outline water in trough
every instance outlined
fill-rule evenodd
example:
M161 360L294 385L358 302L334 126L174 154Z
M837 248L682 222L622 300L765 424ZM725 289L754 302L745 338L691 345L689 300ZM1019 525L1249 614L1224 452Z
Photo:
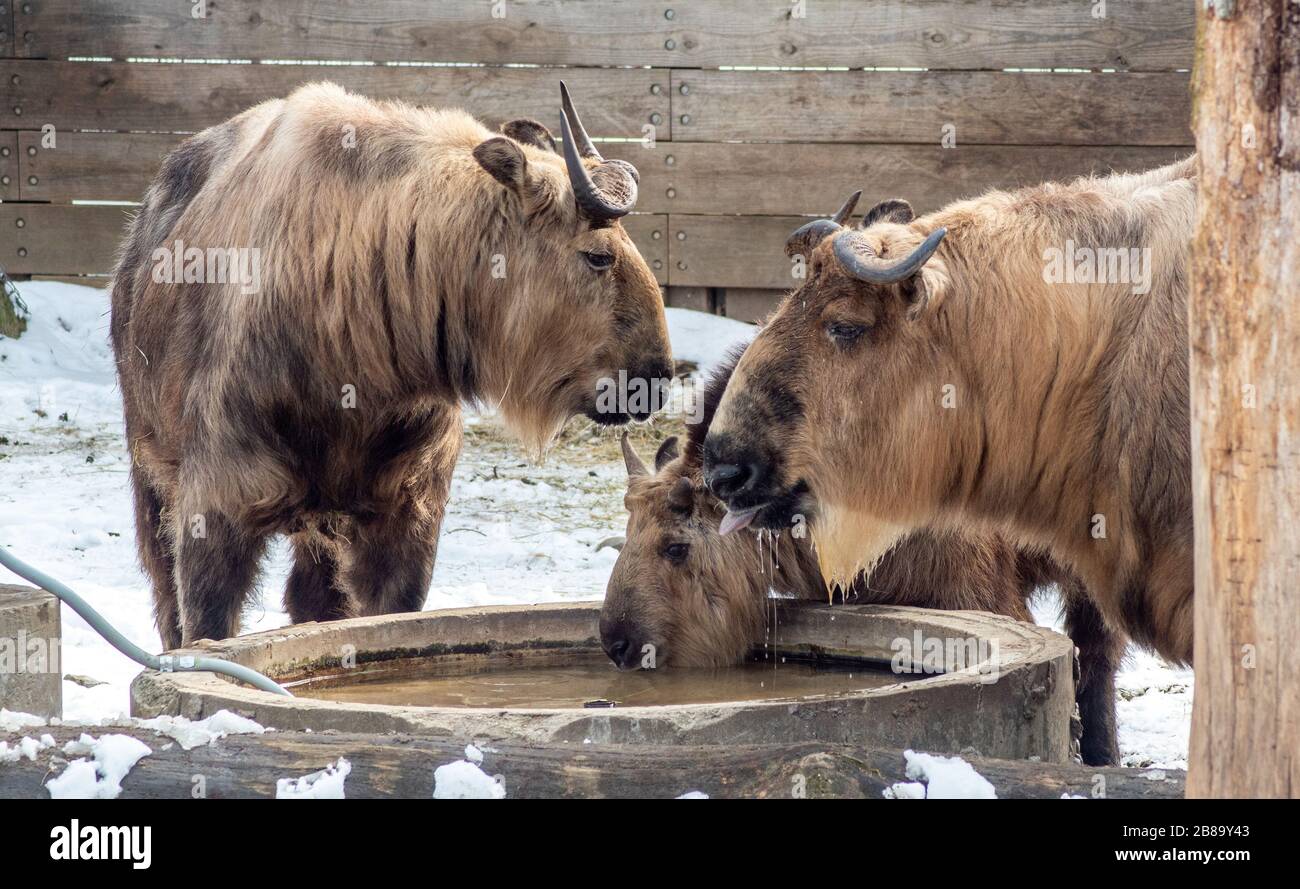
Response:
M292 685L291 689L296 696L340 702L436 707L515 708L540 709L616 706L653 706L751 701L842 694L900 682L885 665L857 664L849 668L789 660L778 664L753 662L718 670L673 668L620 672L602 654L588 657L556 659L554 663L523 666L508 663L457 670L445 667L403 672L379 671L313 679Z

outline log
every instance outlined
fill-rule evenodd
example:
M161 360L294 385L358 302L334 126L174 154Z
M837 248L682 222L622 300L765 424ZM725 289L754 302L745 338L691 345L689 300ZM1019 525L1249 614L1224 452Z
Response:
M484 752L483 771L502 780L508 798L672 798L694 790L716 798L856 798L879 799L893 783L906 781L903 751L801 742L788 745L683 747L497 744ZM312 774L344 756L353 766L345 785L348 798L428 798L432 795L436 767L464 758L465 740L404 735L361 735L285 732L229 736L187 752L167 737L139 727L63 726L0 735L12 745L22 737L51 733L58 747L0 767L0 798L45 798L44 782L62 769L60 747L81 734L125 733L151 746L153 753L139 762L123 782L122 798L190 798L199 775L207 798L264 798L274 796L277 779ZM1064 794L1110 798L1181 798L1183 791L1183 773L970 758L971 765L994 785L1000 798L1059 798Z
M1300 321L1294 301L1300 290L1300 9L1296 4L1241 0L1202 12L1196 76L1200 209L1193 247L1192 287L1189 312L1195 539L1195 687L1188 792L1195 797L1300 797L1300 607L1296 605L1300 583L1300 425Z

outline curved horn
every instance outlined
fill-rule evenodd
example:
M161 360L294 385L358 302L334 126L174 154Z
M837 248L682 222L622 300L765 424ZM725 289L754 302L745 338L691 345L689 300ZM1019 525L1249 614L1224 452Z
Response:
M574 132L576 139L575 146L581 158L592 158L603 162L603 158L595 147L585 130L573 105L571 97L566 84L561 80L562 117L568 121Z
M843 225L849 218L852 214L858 202L862 195L862 190L858 190L851 194L841 207L830 219L838 225Z
M851 195L830 219L817 219L804 224L797 229L788 237L785 250L788 256L805 253L818 244L826 237L838 230L851 215L862 194L860 189Z
M630 479L648 475L649 471L629 441L628 435L625 431L621 437L621 447L627 472Z
M578 206L585 215L594 220L607 220L619 218L628 214L634 206L637 198L637 179L634 168L624 161L605 161L593 146L573 108L566 84L561 82L562 105L561 126L565 163ZM615 200L597 185L582 161L583 157L602 161L601 171L609 171L605 178L617 181L620 199Z
M883 284L896 283L914 275L932 255L946 234L946 227L934 230L909 256L894 262L863 259L853 247L859 236L858 231L850 230L841 232L834 241L834 252L838 261L851 276L866 283Z

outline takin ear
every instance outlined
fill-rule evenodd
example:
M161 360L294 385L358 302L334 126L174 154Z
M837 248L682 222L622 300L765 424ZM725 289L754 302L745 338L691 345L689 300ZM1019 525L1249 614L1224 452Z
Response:
M916 320L937 308L942 302L949 283L949 279L943 261L937 257L932 257L921 270L910 278L900 283L899 288L906 305L906 315L909 320Z
M694 495L693 486L690 478L684 476L678 479L670 493L668 504L673 511L683 514L688 514L693 510L694 502Z
M558 154L557 145L550 131L542 123L531 119L523 118L510 121L502 125L501 132L519 143L529 145Z
M527 162L520 147L508 137L493 137L477 145L473 150L473 155L478 163L500 183L516 191L521 191L526 181L527 171Z
M679 440L677 436L671 436L662 442L655 455L655 471L661 471L665 465L676 459L679 455Z
M906 200L898 199L889 199L880 202L865 214L861 223L861 228L866 228L879 222L890 222L902 225L911 222L915 217L912 207Z

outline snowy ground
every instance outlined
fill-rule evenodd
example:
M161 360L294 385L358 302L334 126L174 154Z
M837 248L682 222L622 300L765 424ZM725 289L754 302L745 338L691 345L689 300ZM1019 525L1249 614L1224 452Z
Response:
M0 545L74 587L131 639L149 650L159 650L147 587L136 563L120 406L107 339L107 300L103 291L55 283L19 284L31 314L28 331L17 341L0 339ZM615 438L583 421L572 421L544 465L528 465L490 417L472 418L454 482L427 608L600 599L617 552L594 547L602 539L623 532L624 473ZM1185 768L1191 708L1192 672L1171 668L1149 655L1134 651L1120 677L1120 741L1127 765ZM74 614L64 608L63 672L104 683L90 688L65 680L65 717L98 721L126 713L129 683L139 668L109 647ZM706 366L721 358L728 346L753 333L748 325L684 310L668 310L675 357ZM266 563L257 604L246 613L245 632L272 628L288 622L278 599L290 566L286 547L277 544ZM638 430L646 453L667 428L664 423ZM1060 629L1054 602L1046 601L1035 616Z

